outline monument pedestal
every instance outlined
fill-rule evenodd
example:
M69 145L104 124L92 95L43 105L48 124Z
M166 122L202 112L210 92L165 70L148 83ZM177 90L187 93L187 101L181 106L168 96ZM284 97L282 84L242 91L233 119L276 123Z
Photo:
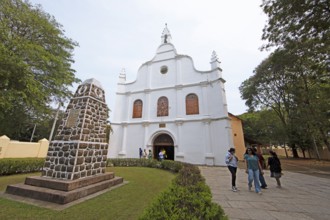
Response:
M37 176L31 177L26 177L25 183L21 183L7 186L6 193L14 195L26 197L44 201L56 203L61 204L66 204L89 195L109 188L119 184L123 183L123 177L115 177L113 172L109 172L111 173L100 174L93 176L75 180L70 181Z
M119 177L115 177L113 173L106 173L108 146L107 134L108 108L105 102L105 95L101 85L96 79L90 79L85 81L78 87L74 97L72 97L68 105L63 118L58 128L58 132L53 141L50 142L41 177L28 177L24 184L9 185L6 190L6 193L50 202L60 204L66 204L118 184L123 183L123 178Z

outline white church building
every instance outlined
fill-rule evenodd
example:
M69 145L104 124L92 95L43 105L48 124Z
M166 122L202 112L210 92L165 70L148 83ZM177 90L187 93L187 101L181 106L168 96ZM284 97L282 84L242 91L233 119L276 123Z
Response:
M136 80L132 82L126 82L126 75L124 71L119 75L116 95L115 106L111 123L113 131L110 137L109 158L139 158L139 148L152 151L154 160L158 158L159 151L164 149L168 159L202 165L225 165L224 159L226 153L233 143L230 118L228 116L226 97L224 85L225 81L222 77L222 72L219 61L215 52L213 52L210 63L211 70L205 71L196 70L191 57L178 54L173 44L171 35L166 25L161 37L161 43L156 52L155 56L149 61L144 63L138 70Z

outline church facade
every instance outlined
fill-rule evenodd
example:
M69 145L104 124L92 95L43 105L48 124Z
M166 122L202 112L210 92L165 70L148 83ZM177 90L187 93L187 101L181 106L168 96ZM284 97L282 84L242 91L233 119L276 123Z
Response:
M139 158L139 148L152 152L153 158L157 159L160 151L165 150L166 154L166 159L202 165L225 165L224 160L227 151L233 144L230 119L228 115L226 97L224 85L225 81L222 77L222 72L219 61L214 51L211 58L211 71L199 71L195 69L192 58L186 55L178 55L172 42L172 37L166 26L161 37L161 44L158 48L153 59L143 64L138 70L136 80L132 82L126 82L126 76L124 71L120 73L117 87L115 107L111 124L113 131L110 137L109 158Z

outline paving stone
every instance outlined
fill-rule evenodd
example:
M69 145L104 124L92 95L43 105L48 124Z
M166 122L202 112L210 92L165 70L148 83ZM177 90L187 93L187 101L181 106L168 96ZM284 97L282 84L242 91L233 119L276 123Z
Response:
M300 205L296 203L292 203L292 202L287 203L281 202L283 203L273 203L274 207L276 207L278 211L285 212L303 212L304 210L299 207Z
M269 177L269 171L266 171L265 178L269 188L262 191L263 195L259 195L253 192L249 192L247 186L247 176L243 170L238 169L237 176L237 180L238 192L232 192L230 189L231 177L227 167L207 167L207 169L201 166L201 171L206 180L206 182L210 187L213 196L213 200L222 206L229 219L251 219L249 220L261 219L308 220L312 219L321 220L330 219L330 180L318 177L312 177L304 174L288 172L281 178L282 188L276 188L276 183L274 179Z
M253 207L249 202L243 201L228 201L228 203L229 203L231 207L236 208L253 208Z
M252 209L246 210L246 214L251 218L249 219L262 220L276 220L276 218L271 215L266 211L262 209L258 208L256 208Z
M278 211L278 209L273 203L259 202L250 202L250 203L254 208L259 209L270 211L268 210L277 211Z
M251 219L251 217L245 212L249 209L246 210L244 209L230 208L223 208L225 212L229 217L229 219L235 218L240 219Z
M314 219L307 215L306 215L303 213L286 212L280 212L270 211L271 216L275 217L276 219L283 220L312 220Z
M330 219L330 215L328 215L317 213L305 213L305 215L306 215L312 218L312 219L323 220L328 220Z

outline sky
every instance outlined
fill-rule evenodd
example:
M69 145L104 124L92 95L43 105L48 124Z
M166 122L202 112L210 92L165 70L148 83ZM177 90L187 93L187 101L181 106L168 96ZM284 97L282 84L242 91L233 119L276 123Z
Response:
M228 107L228 111L238 116L248 110L240 96L239 87L243 81L253 75L253 71L270 53L266 51L261 52L259 48L266 43L261 40L263 28L266 24L267 18L260 8L261 0L145 0L131 0L127 1L105 0L29 0L33 4L40 4L45 11L55 17L56 21L62 25L65 32L65 36L79 43L79 47L74 48L74 58L75 62L72 66L76 71L76 77L83 81L92 78L100 81L105 92L107 105L112 111L115 106L115 96L117 83L120 71L125 67L127 82L134 81L140 66L154 57L156 50L161 43L161 35L166 23L172 37L172 41L178 54L188 55L192 57L196 70L207 71L211 69L210 62L212 51L216 51L223 71L222 76L226 81L225 85ZM73 93L79 85L75 85L72 89ZM110 112L110 122L112 114Z

